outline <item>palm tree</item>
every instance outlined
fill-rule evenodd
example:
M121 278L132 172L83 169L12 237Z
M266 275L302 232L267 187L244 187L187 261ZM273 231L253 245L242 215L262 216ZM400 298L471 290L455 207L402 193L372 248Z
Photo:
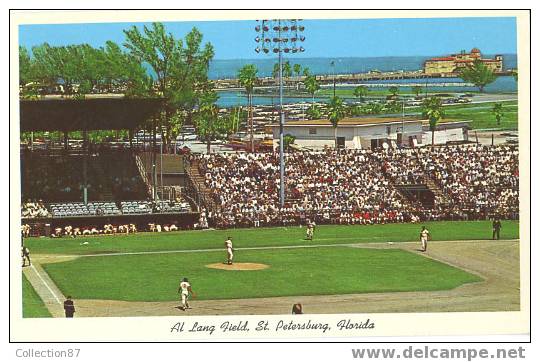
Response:
M302 66L299 64L294 64L293 66L293 70L297 77L299 77L302 72Z
M360 99L363 103L364 99L364 97L367 95L369 90L367 86L363 85L359 86L358 86L355 88L353 93L355 97L360 98Z
M274 78L278 78L279 74L279 63L275 63L273 67L272 76Z
M502 103L497 103L493 105L492 111L494 114L497 121L497 125L500 126L500 123L502 118L504 114L503 105Z
M297 79L296 82L297 86L297 90L299 89L300 81L300 76L302 72L302 66L299 64L294 64L293 66L293 70L296 75Z
M424 110L422 111L423 117L429 118L429 126L432 133L432 147L434 147L434 134L438 121L444 117L444 111L442 105L441 99L437 97L432 97L424 100L422 108Z
M308 93L312 95L312 104L314 104L314 96L316 92L320 89L320 85L315 76L314 75L310 75L308 76L307 76L304 82L305 87L308 92Z
M249 120L250 130L250 136L251 152L254 152L253 122L252 101L252 97L253 91L257 81L257 73L258 71L255 65L251 64L247 64L239 70L238 75L239 82L246 90L248 97Z
M285 78L290 78L292 75L292 69L289 61L285 61L282 65L282 77L284 78L284 82L286 85ZM273 78L277 79L279 75L279 63L275 63L273 68L272 75Z
M418 98L420 93L422 92L422 87L420 86L414 86L412 87L412 91L415 95L417 99Z
M303 74L306 78L307 77L310 75L310 71L309 67L304 67L303 70Z
M393 86L389 88L388 91L390 93L392 97L396 97L399 92L399 88L395 86Z
M306 111L306 113L309 119L320 119L321 117L321 111L315 105L311 105Z
M286 134L283 138L284 149L287 153L288 148L289 150L290 145L294 144L296 137L290 134Z
M211 141L216 138L220 130L219 119L219 110L215 103L217 101L218 97L215 92L211 91L202 94L199 99L199 107L196 113L195 118L196 132L201 140L205 141L207 146L207 153L211 154Z
M292 75L292 69L289 61L287 61L283 63L283 76L286 78L290 78Z
M345 117L346 113L346 108L342 99L336 96L337 97L332 97L328 105L327 112L328 110L328 118L332 125L334 129L335 147L338 148L337 131L339 122Z

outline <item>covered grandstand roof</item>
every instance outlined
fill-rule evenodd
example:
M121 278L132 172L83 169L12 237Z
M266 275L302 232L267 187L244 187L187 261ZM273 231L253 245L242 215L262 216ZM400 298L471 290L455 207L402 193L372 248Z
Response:
M134 129L155 114L158 110L162 103L162 99L152 98L97 97L93 98L88 97L84 99L60 98L49 98L37 100L20 100L20 121L21 131L58 131L105 130Z

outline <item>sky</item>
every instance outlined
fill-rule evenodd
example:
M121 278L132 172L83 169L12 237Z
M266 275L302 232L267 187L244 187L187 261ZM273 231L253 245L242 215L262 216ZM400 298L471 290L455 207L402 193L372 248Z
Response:
M421 56L444 55L458 52L463 49L468 51L474 47L478 48L485 54L515 54L517 50L517 34L515 17L492 17L490 18L454 18L406 19L303 20L306 40L303 45L306 51L295 58L308 57L373 57L396 56ZM255 53L256 43L255 21L213 21L199 22L165 22L166 29L177 37L183 37L195 26L204 34L204 42L211 42L215 50L215 59L248 59L263 58L272 56ZM122 30L134 25L142 27L145 23L94 23L90 24L49 24L21 25L19 29L19 44L28 48L46 42L52 45L62 45L86 43L96 47L103 46L108 39L121 44L126 40Z

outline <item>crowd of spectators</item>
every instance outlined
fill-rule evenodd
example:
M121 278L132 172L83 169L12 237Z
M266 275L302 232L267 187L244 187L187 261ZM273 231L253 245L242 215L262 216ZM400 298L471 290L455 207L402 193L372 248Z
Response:
M102 227L94 226L78 226L66 225L62 227L59 226L55 227L51 235L52 238L56 238L69 237L74 238L80 236L103 235L128 234L133 234L140 231L135 224L131 223L127 224L116 224L106 223ZM157 232L166 232L179 230L175 223L169 224L165 224L149 223L142 228L142 231ZM26 229L22 229L23 236L27 236L25 233Z
M285 225L302 224L308 219L321 223L340 222L337 220L346 220L350 223L366 224L411 221L411 213L406 201L384 176L376 163L372 162L369 150L339 150L327 149L319 152L300 152L288 154L286 162L286 201L284 209L279 209L279 176L278 155L270 153L250 154L219 154L201 155L199 161L200 172L205 175L206 186L210 189L217 207L214 213L209 213L209 219L219 227L245 226Z
M433 149L429 148L394 150L343 150L327 149L315 152L294 152L286 154L286 200L283 210L279 206L279 166L278 155L274 153L244 153L197 155L199 169L216 207L208 212L208 220L217 227L229 227L304 224L307 219L322 223L368 224L398 222L416 222L426 220L452 220L485 218L496 214L501 217L516 218L518 214L519 194L518 149L511 146L449 146ZM445 196L435 196L434 205L428 207L419 200L406 198L396 189L396 185L412 185L425 184L428 179L433 180Z
M28 200L27 202L23 202L21 206L21 216L24 218L35 218L46 217L50 216L50 214L42 200L36 201Z
M451 197L454 206L470 214L486 214L492 210L496 210L497 214L504 217L513 218L519 211L519 155L517 147L505 146L492 147L479 145L461 147L454 146L436 149L423 159L427 171L439 185L443 191Z

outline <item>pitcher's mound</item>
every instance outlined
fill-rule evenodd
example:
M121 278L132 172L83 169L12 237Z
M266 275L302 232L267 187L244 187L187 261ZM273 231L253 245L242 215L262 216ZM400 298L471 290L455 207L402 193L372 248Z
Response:
M268 268L269 266L265 264L255 263L234 263L230 265L223 263L213 263L215 264L210 264L206 265L206 267L215 269L228 270L259 270Z

